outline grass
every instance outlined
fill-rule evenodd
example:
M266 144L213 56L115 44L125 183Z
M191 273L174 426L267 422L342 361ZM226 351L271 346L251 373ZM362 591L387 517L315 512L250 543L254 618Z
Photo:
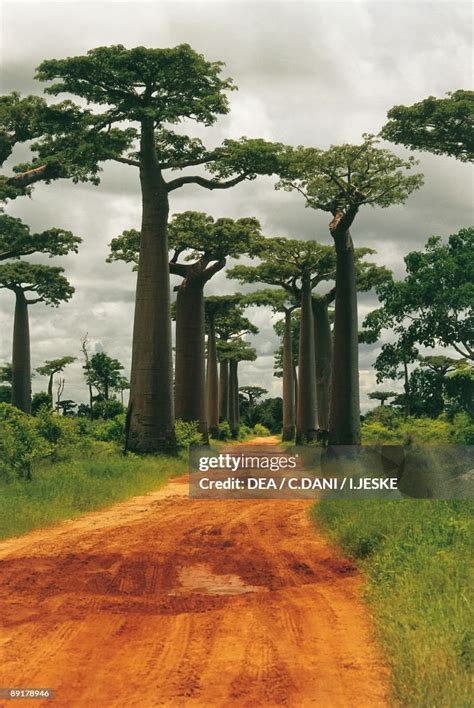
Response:
M473 585L472 569L473 503L468 501L411 500L389 501L343 501L324 499L312 508L313 519L325 528L350 556L356 559L368 578L366 597L373 611L379 639L392 671L394 704L402 707L465 708L473 705L471 677L474 666L472 612L468 599Z
M85 512L101 508L122 500L157 489L165 483L169 477L183 473L188 468L184 458L157 456L142 458L132 455L125 456L104 446L106 452L92 457L88 456L54 462L44 462L35 468L31 482L15 479L10 481L0 480L0 539L16 536L36 528L52 526L62 520L76 517Z

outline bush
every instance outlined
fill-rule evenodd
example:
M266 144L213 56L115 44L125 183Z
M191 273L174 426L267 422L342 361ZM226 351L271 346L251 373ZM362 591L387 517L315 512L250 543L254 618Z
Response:
M230 425L228 421L223 421L219 423L219 439L225 441L230 440L232 436Z
M112 419L92 425L92 434L96 439L108 442L114 442L123 446L125 443L125 436L126 414L124 413L118 415Z
M237 434L237 440L242 441L246 439L252 435L253 434L253 430L245 424L241 423L239 426Z
M270 436L271 432L266 426L259 423L257 423L253 428L253 433L257 436L263 437Z
M452 425L452 428L450 436L451 442L458 445L474 445L474 422L471 416L468 413L464 412L455 415Z
M31 479L34 464L42 458L52 453L53 447L39 432L35 419L25 414L9 404L3 403L0 406L0 472L2 476L8 479L12 473L21 478Z
M36 415L36 414L42 407L46 406L51 408L51 401L49 395L45 392L38 392L33 395L31 409L32 415Z
M203 439L201 434L198 429L198 421L192 421L188 422L178 419L175 422L175 429L178 448L182 449L186 449L191 445L203 445Z

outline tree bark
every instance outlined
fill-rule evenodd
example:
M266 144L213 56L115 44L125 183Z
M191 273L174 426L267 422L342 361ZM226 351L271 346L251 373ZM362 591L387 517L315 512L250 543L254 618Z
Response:
M323 298L313 298L312 303L314 323L315 347L316 389L318 420L318 426L321 431L329 431L329 411L330 399L332 344L328 305L327 301Z
M404 370L404 389L405 393L404 416L405 421L410 415L410 388L409 379L408 366L405 358L403 362Z
M176 417L186 421L197 421L199 431L207 443L208 437L208 426L206 416L205 377L205 326L203 282L185 278L177 291L176 314L175 410Z
M27 414L31 414L31 378L30 345L28 306L26 298L22 290L18 289L14 291L16 298L14 320L13 340L12 363L12 395L11 399L12 405L18 408Z
M282 441L288 441L293 440L295 436L295 392L294 373L293 358L292 335L291 310L285 311L285 325L283 341L283 422Z
M296 444L303 444L316 438L316 383L314 337L314 328L312 306L311 284L309 275L304 275L302 279L301 298L301 316L299 350L298 393L296 428Z
M220 419L223 421L228 421L230 412L229 407L229 360L223 360L220 362L219 391L219 407Z
M210 435L215 438L218 438L219 428L219 396L218 367L216 341L215 329L213 317L210 315L208 323L207 356L207 417Z
M142 220L134 322L129 410L127 418L126 449L139 453L176 452L172 376L172 356L169 267L167 227L169 208L167 188L161 175L157 160L153 121L145 118L142 122L140 152L140 178L142 194Z
M336 288L334 333L332 367L333 374L331 388L329 431L329 444L334 445L360 445L360 414L359 391L358 346L357 288L354 249L349 230L340 230L336 229L332 232L336 249Z
M54 372L50 374L48 382L48 389L47 391L50 402L51 407L53 408L53 384Z
M232 435L235 439L238 435L239 423L239 412L238 389L238 364L237 360L231 359L229 363L229 422Z

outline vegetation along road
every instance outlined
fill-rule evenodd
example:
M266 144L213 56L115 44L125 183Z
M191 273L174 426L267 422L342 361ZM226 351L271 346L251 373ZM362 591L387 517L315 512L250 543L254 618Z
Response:
M0 581L4 589L0 685L46 686L55 690L54 706L190 706L350 706L386 706L388 674L372 636L370 617L360 598L362 580L354 566L312 528L308 515L310 502L256 500L190 501L185 477L177 478L160 490L50 529L35 531L0 544ZM266 438L257 440L271 452L277 440Z

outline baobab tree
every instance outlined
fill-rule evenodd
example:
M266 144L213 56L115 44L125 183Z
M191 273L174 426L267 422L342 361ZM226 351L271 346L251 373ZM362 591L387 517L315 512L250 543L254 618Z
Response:
M240 404L239 397L238 366L241 361L254 361L256 358L256 350L247 342L241 339L235 339L233 340L218 342L218 348L220 359L229 361L229 423L232 435L234 438L238 437L240 422Z
M256 266L236 266L228 271L228 277L237 279L240 283L249 283L262 282L281 287L294 298L298 298L301 311L300 320L299 367L296 419L296 442L303 443L316 438L317 416L314 324L312 310L312 290L322 281L334 278L335 272L335 259L332 247L308 241L282 238L265 239L260 252L261 264Z
M240 386L238 389L239 393L248 401L248 415L249 425L252 426L254 425L253 418L254 406L257 401L268 392L268 390L258 386Z
M12 404L27 413L31 413L31 379L30 342L28 308L32 305L40 302L52 306L57 306L62 302L68 301L72 296L74 289L63 275L64 269L59 267L52 267L19 261L0 265L0 289L9 289L15 294L15 309L13 339L12 370Z
M176 309L175 410L177 418L187 421L198 421L199 431L206 440L208 435L208 424L206 412L204 288L207 282L226 265L228 258L237 258L244 254L252 254L262 239L259 222L253 218L243 218L236 220L225 218L216 219L202 212L189 211L172 216L168 228L170 255L169 267L170 273L182 278L181 284L175 288L177 292ZM139 233L127 230L123 235L112 240L109 260L124 260L138 263Z
M170 126L189 119L208 126L229 109L226 93L234 88L232 79L221 77L222 63L208 61L185 43L174 48L154 49L139 47L127 49L121 45L91 49L86 55L41 62L36 78L51 83L45 90L54 95L64 93L78 97L92 105L93 110L66 101L53 107L55 112L46 132L34 145L37 155L28 168L37 169L59 164L68 177L98 183L101 162L111 160L138 170L142 197L142 219L134 321L130 399L127 421L126 448L138 452L175 451L169 273L167 225L170 193L186 185L196 185L210 190L227 189L259 175L277 173L280 145L257 139L225 140L222 146L212 150L206 149L200 140L172 131ZM166 180L164 173L201 165L211 173L211 178L186 173Z
M245 298L241 295L212 296L205 299L205 308L208 333L208 370L213 369L217 371L217 361L221 362L219 366L218 404L219 416L220 420L229 420L229 358L220 356L219 347L223 344L240 339L247 334L257 334L260 330L244 316L245 306ZM216 381L214 376L208 376L208 399L212 401L209 410L216 411ZM213 352L212 341L213 337L216 341L216 351L217 359L213 360ZM211 339L211 347L209 347L209 335Z
M76 357L69 356L65 356L60 358L51 360L46 360L42 366L36 368L37 373L43 376L48 376L48 387L47 391L51 407L53 404L53 382L55 374L63 372L66 366L76 361Z
M385 401L398 395L397 392L391 391L378 390L368 393L368 399L375 400L379 401L381 406L385 406Z
M295 388L295 370L293 337L292 314L300 305L297 294L282 288L260 290L245 296L245 300L249 305L270 306L274 313L284 313L282 340L282 368L283 390L283 418L282 441L288 441L293 440L295 436L295 406L297 398Z
M289 191L296 191L304 197L307 206L330 214L329 231L334 241L336 257L336 290L332 369L339 374L332 379L329 430L329 443L336 445L360 445L360 416L359 393L357 292L355 252L350 229L361 207L365 205L387 207L391 205L404 203L411 192L419 188L423 181L422 174L409 175L405 173L417 163L412 156L405 161L388 150L377 147L375 136L365 135L361 144L332 146L326 151L315 148L287 148L286 163L277 186Z

